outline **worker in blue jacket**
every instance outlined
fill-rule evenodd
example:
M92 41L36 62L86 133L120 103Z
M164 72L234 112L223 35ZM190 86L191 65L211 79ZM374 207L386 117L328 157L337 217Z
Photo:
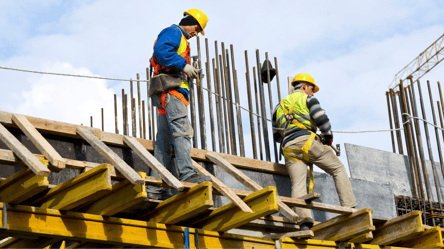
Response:
M179 77L179 87L163 92L151 96L153 105L156 106L159 113L158 128L155 144L154 155L158 161L167 167L173 159L172 154L172 146L174 146L176 165L179 180L188 182L199 183L212 180L209 176L200 176L192 163L190 154L191 150L191 139L194 133L189 120L187 107L189 103L189 86L188 79L197 78L199 74L199 70L190 65L190 48L187 40L199 34L204 35L204 29L208 21L208 17L201 11L197 9L191 9L184 12L184 16L178 25L174 24L162 30L155 41L153 56L151 59L151 65L154 70L154 76L161 74L173 75ZM166 189L152 186L147 186L147 193L149 198L156 199L166 199L171 196L171 192ZM159 177L152 169L149 176Z

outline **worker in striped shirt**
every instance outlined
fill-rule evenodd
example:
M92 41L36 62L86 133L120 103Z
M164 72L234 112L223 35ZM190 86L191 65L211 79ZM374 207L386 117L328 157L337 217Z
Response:
M298 198L307 194L306 178L308 165L310 168L310 181L309 192L311 193L313 186L313 163L333 177L341 205L347 207L356 207L355 199L349 179L344 166L329 147L333 141L333 135L329 119L325 112L321 107L318 99L313 96L319 89L314 80L309 74L301 73L296 75L291 83L294 88L295 92L285 98L277 105L273 111L273 133L275 140L281 144L281 152L285 157L285 162L291 181L291 198ZM298 223L302 230L309 230L313 225L313 221L311 209L296 208L295 211L299 216ZM317 127L321 131L322 135L316 135Z

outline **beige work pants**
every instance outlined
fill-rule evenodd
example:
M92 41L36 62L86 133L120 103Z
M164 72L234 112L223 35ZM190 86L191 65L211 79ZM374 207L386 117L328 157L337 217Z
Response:
M340 160L336 156L330 147L322 144L319 140L315 139L309 150L308 156L309 154L310 163L314 164L333 177L336 189L341 205L347 207L356 207L356 200L352 190L350 182L344 166ZM306 177L307 179L307 166L310 164L303 161L292 161L285 157L285 162L291 181L291 198L297 198L307 194ZM298 223L304 223L312 221L312 214L310 209L295 208L295 212L299 215ZM295 149L301 149L310 136L301 136L287 143L284 148ZM302 153L289 153L289 155L298 159L303 159Z

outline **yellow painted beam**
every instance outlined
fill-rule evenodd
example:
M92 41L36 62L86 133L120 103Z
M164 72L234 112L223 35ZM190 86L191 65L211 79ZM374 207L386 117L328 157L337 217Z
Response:
M142 216L149 221L166 224L174 224L195 216L213 206L212 189L212 183L208 181L200 184L186 191L180 193L162 202L153 210Z
M180 248L184 248L184 234L185 228L177 226L150 222L103 216L67 211L62 212L58 210L17 205L13 206L7 205L7 232L13 236L14 234L33 235L42 237L49 236L65 240L77 241L135 247L149 247ZM275 242L270 239L264 239L245 236L226 234L221 234L217 232L201 230L199 228L198 233L199 248L256 248L275 249ZM196 229L190 227L189 232L190 234L191 248L196 248L194 244L195 239ZM3 208L4 203L0 203L0 217L4 217Z
M327 221L314 226L312 229L315 235L313 239L321 240L342 241L346 241L362 234L370 232L375 230L375 227L373 225L372 214L373 210L369 208L365 208L351 214L342 215L331 219Z
M286 237L278 240L276 248L287 249L298 249L302 248L307 249L318 249L341 248L351 248L374 249L408 249L405 247L400 247L384 246L365 244L355 244L347 242L338 242L325 240L305 239L295 239Z
M276 187L266 187L245 197L244 202L252 209L254 213L249 213L241 211L234 203L230 203L214 210L208 216L201 220L196 221L194 224L206 230L217 231L227 231L245 224L251 221L267 215L275 213L278 211L278 207L276 197Z
M122 211L143 201L147 196L145 184L141 185L137 184L137 185L132 184L129 180L123 180L113 185L111 191L107 192L106 196L103 197L92 204L88 207L85 212L88 213L107 216L111 216ZM146 177L146 173L140 172L138 173L142 178Z
M401 242L396 243L395 245L398 246L402 246L414 248L440 248L444 247L443 239L442 235L442 231L441 227L433 227L420 234L419 235Z
M391 245L397 242L407 239L424 232L424 228L422 223L421 212L419 211L413 211L413 212L388 220L385 224L373 231L373 235L374 239L366 243L372 244L381 245Z
M12 204L18 204L49 188L49 184L47 176L37 176L33 171L28 168L24 168L10 177L0 182L0 201Z
M373 234L372 232L368 232L368 233L363 234L359 236L353 238L348 241L348 242L355 243L364 243L373 239Z
M42 198L36 201L38 203L42 203L41 208L50 208L62 210L69 210L75 208L88 202L96 200L100 198L106 193L103 193L112 189L110 172L111 168L111 164L102 164L67 181L53 188Z

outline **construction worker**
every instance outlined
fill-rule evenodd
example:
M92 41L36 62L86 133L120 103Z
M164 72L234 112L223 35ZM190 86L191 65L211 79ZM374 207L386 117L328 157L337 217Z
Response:
M184 12L184 15L178 26L174 24L162 30L155 41L153 56L151 59L151 65L154 70L153 77L159 74L174 75L175 78L166 78L169 79L179 79L179 87L163 92L151 96L153 105L156 106L159 113L158 125L158 129L156 137L154 155L158 161L167 167L173 159L172 154L172 146L174 146L176 165L179 180L184 181L198 183L211 180L210 176L199 176L192 162L190 155L191 149L191 139L193 135L193 129L188 118L189 84L187 80L198 77L199 70L190 65L190 48L187 40L199 34L204 35L204 29L208 21L208 17L201 11L197 9L191 9ZM170 189L165 189L152 186L147 186L147 193L149 198L158 199L168 199L171 195ZM149 176L159 177L152 169Z
M324 111L321 107L318 99L312 95L320 90L314 80L309 74L301 73L295 76L291 84L294 88L295 92L289 95L278 104L273 111L273 133L275 140L280 142L281 146L281 152L285 157L285 162L291 181L291 198L298 198L307 194L306 178L307 174L307 166L310 166L310 193L313 185L312 166L315 164L333 177L341 205L347 207L355 207L355 197L353 193L349 179L344 166L329 147L333 141L333 135L329 119ZM301 230L309 230L313 225L313 221L311 209L296 208L295 211L299 216L298 223L300 226ZM322 137L315 134L318 127L321 131Z

